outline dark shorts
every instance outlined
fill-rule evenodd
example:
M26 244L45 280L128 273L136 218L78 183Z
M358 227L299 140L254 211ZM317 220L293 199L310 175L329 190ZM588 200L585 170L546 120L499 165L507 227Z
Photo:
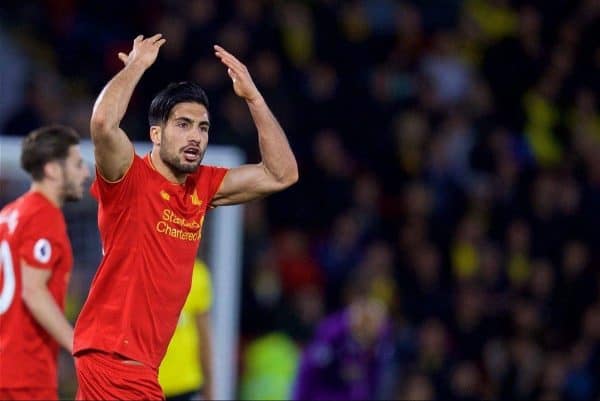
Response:
M194 391L168 396L166 397L166 401L188 401L199 400L203 399L200 396L200 391L198 390L199 391Z

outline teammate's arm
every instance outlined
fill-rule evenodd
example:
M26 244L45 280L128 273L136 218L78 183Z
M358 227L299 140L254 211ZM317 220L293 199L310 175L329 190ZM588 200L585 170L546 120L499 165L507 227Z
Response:
M196 314L196 321L198 336L200 355L200 364L204 380L203 387L203 400L214 400L212 357L212 325L209 311Z
M159 49L165 41L161 33L145 39L141 34L135 38L131 52L127 55L119 52L118 56L125 65L123 69L113 77L101 92L94 106L90 124L91 137L94 144L95 158L97 167L104 178L110 181L117 181L124 175L133 160L134 153L133 146L124 131L119 127L125 113L134 89L146 69L150 67L156 59Z
M30 312L38 323L63 347L70 353L72 353L73 345L73 328L66 318L47 287L47 283L51 275L51 270L43 269L38 269L31 267L22 259L22 280L23 284L22 295L22 299Z
M298 179L298 171L297 162L282 128L255 85L245 65L220 46L214 46L215 54L227 68L227 72L232 80L235 93L246 101L258 132L259 145L262 161L257 164L250 164L231 169L225 176L221 185L212 201L213 206L241 203L273 193L284 189L295 183Z

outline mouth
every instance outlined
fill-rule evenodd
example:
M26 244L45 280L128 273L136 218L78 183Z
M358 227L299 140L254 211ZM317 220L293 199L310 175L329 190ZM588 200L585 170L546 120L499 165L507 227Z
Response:
M200 149L197 147L192 146L188 146L183 149L184 159L189 162L194 162L199 160L200 159L201 153Z

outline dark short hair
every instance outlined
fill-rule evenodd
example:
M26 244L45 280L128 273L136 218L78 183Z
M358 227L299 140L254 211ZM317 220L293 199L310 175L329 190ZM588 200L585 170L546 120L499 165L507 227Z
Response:
M148 120L150 125L160 125L164 123L168 120L171 111L175 105L185 102L195 102L203 105L208 109L209 105L208 98L205 92L197 83L186 81L183 82L172 83L156 95L152 101L149 110Z
M21 167L30 174L34 181L38 181L44 178L44 166L49 162L57 160L65 160L68 156L70 146L79 144L80 140L80 136L73 128L61 125L50 125L41 127L30 132L24 139L22 143L21 162Z

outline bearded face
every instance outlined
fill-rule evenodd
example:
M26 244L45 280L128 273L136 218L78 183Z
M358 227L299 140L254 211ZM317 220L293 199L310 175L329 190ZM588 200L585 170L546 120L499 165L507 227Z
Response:
M205 153L208 141L208 132L209 128L208 113L205 107L201 104L190 102L184 102L174 106L166 123L161 128L159 155L161 159L173 172L176 175L186 174L194 172L200 165Z
M84 192L84 185L90 175L89 169L82 157L79 145L74 145L70 147L68 157L61 163L62 171L62 198L66 201L77 201L83 198Z

